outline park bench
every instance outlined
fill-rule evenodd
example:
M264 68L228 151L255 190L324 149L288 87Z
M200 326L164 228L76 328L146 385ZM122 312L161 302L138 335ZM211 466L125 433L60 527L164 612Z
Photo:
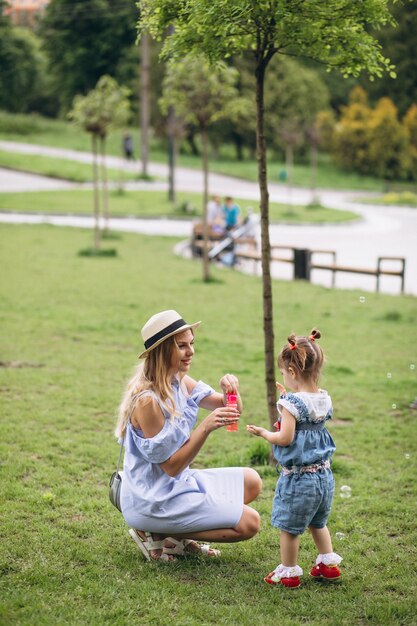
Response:
M246 232L249 228L244 225L240 226L235 232L225 233L214 226L209 224L207 227L207 245L209 252L209 257L213 259L217 257L223 249L225 250L228 246L222 247L222 242L228 242L225 240L232 238L230 242L232 246L237 245L239 248L244 245L256 248L257 242L255 237L247 234ZM191 241L191 249L193 256L201 256L204 245L204 229L202 223L197 223L193 225Z

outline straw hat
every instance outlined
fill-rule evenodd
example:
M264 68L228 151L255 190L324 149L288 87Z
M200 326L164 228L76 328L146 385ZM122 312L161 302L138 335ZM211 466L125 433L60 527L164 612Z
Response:
M141 330L141 333L144 343L145 350L140 354L138 358L144 358L153 349L169 337L182 332L188 329L195 329L200 325L201 321L189 325L175 310L167 310L153 315L145 324Z

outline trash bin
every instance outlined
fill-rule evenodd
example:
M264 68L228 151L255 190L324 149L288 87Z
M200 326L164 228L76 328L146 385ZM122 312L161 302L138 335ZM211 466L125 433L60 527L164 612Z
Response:
M294 257L294 279L302 279L310 281L311 263L311 251L307 249L293 249Z
M279 181L282 182L286 182L287 178L287 173L285 169L281 169L279 172L278 177Z

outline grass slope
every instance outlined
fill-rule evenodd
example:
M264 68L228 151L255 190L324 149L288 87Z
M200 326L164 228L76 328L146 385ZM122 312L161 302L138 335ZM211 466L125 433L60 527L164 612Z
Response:
M326 626L415 625L417 540L415 517L417 444L415 434L417 414L408 408L416 393L417 346L415 340L416 298L368 294L362 303L360 291L334 291L307 284L274 281L273 288L277 348L285 341L289 331L308 332L315 324L321 329L328 360L322 386L332 394L336 418L329 426L338 446L335 456L336 495L330 523L335 549L343 555L343 583L333 587L319 584L306 575L316 556L310 537L302 537L299 562L306 574L298 591L267 587L261 578L279 562L277 530L271 529L269 521L276 471L259 463L268 450L245 432L245 423L267 424L264 379L261 286L260 279L213 267L214 283L202 284L200 264L172 256L174 240L125 234L117 243L119 257L87 259L76 254L91 241L91 232L47 226L1 226L0 368L2 528L0 550L1 583L0 622L6 626L111 625L242 625L265 624ZM192 374L216 386L221 374L231 370L239 376L245 407L238 433L214 432L196 460L195 466L255 465L264 478L264 489L255 506L262 516L262 531L252 542L224 546L220 560L205 561L194 556L168 567L144 562L128 535L124 521L108 501L108 479L117 462L118 448L112 434L120 394L140 351L139 327L151 313L172 306L188 320L203 319L196 338L196 353ZM353 497L344 500L339 494L341 485L350 485Z
M174 205L168 201L166 192L158 191L126 191L121 193L114 189L109 196L109 203L110 215L116 217L132 216L143 217L158 217L165 216L177 218L184 217L201 216L202 194L182 192L177 194L177 201ZM91 215L93 208L93 190L72 190L59 192L52 191L13 193L0 193L0 210L23 212L62 214L74 214ZM357 219L358 215L350 211L330 209L322 206L293 206L289 209L287 205L276 203L270 203L270 221L284 221L290 223L317 223L332 222L336 223L350 221ZM248 207L258 209L256 201L235 198L242 210L242 216L246 216ZM186 212L186 205L190 205L191 213Z
M78 183L90 182L93 178L92 165L66 159L36 155L28 155L15 152L9 152L0 150L0 167L37 174L54 178L62 179ZM108 181L117 182L136 179L139 177L133 173L119 170L111 168L107 168Z

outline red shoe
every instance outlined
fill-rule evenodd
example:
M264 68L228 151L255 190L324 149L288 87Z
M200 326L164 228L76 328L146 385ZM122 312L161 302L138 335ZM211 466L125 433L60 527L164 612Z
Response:
M338 580L341 576L340 568L336 565L326 565L323 563L319 563L321 564L314 565L309 574L316 579L323 578L327 580Z
M271 578L275 575L275 571L271 571L263 580L268 584L273 586L282 584L286 587L291 588L296 588L300 586L300 578L297 576L285 578L282 578L277 581Z

